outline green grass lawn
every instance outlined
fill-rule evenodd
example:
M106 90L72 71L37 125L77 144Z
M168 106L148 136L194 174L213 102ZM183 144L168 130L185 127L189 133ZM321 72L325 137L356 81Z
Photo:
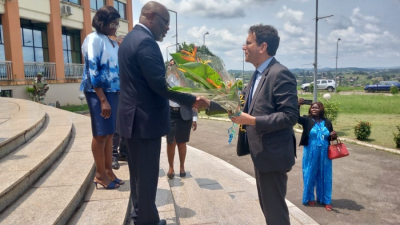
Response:
M83 107L80 105L69 105L61 106L61 109L66 110L72 112L84 111L88 111L89 109L87 104L84 104Z

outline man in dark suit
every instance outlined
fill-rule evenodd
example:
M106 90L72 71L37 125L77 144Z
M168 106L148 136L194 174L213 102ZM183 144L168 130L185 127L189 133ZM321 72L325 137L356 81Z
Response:
M249 34L243 49L245 52L245 61L253 64L256 69L249 84L243 91L245 98L245 103L243 111L240 116L233 117L232 121L238 124L246 125L246 135L255 169L256 180L260 204L268 225L283 225L290 224L288 208L285 202L285 197L287 189L287 172L290 171L295 162L295 138L293 130L293 126L297 123L298 116L296 80L293 74L273 57L278 49L280 39L277 31L274 27L266 25L256 25L249 28Z
M128 146L128 163L130 172L131 192L132 201L135 209L132 216L136 225L153 224L166 224L165 220L160 220L155 202L157 189L161 143L161 137L169 133L170 127L169 99L188 107L204 108L208 106L206 99L187 94L170 91L167 87L165 77L166 72L161 51L156 41L162 41L169 29L170 18L166 7L156 2L151 1L145 4L141 11L139 22L124 39L119 50L120 83L121 89L117 120L117 132L126 139Z

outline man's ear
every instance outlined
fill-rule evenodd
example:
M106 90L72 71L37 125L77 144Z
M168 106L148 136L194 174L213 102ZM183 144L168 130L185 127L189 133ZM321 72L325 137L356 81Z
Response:
M261 45L260 53L264 53L268 51L267 50L268 44L265 42L264 41Z

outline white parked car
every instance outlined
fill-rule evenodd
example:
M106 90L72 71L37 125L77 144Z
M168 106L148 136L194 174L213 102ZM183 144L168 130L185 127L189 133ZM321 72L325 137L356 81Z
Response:
M335 81L333 80L323 79L319 79L321 80L317 80L317 89L320 90L326 90L330 92L333 92L335 89ZM301 85L301 89L307 92L311 91L310 90L310 87L309 87L313 82L309 83L306 83Z

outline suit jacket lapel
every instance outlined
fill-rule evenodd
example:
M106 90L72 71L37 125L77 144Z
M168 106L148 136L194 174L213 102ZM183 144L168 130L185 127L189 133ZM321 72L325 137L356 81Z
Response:
M264 84L269 71L272 66L272 65L276 63L276 59L274 58L273 58L266 69L264 71L261 76L261 78L257 87L254 93L254 95L252 99L251 104L248 110L249 114L252 112L254 105L257 99L259 93L261 89Z

